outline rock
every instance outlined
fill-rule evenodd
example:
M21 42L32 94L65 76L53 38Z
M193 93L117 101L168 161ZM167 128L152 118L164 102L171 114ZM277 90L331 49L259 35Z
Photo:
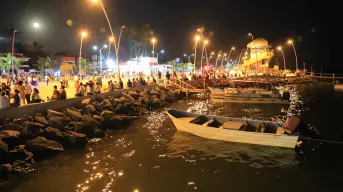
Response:
M86 112L87 111L89 112L87 113L92 113L96 112L96 108L93 106L95 105L89 104L85 107Z
M93 105L96 109L96 111L100 112L100 113L104 110L103 106L99 103L98 102L94 102Z
M51 116L48 121L50 127L53 127L59 129L60 131L64 131L65 129L65 125L70 124L71 122L71 118L66 116Z
M45 155L45 153L49 154L55 152L60 152L64 151L64 150L63 146L59 143L55 141L45 139L44 137L38 137L28 142L28 144L24 147L29 151L30 151L36 156L40 156Z
M13 150L9 151L9 156L8 154L9 158L8 161L11 162L15 161L16 160L24 160L28 158L30 158L34 155L33 154L25 149L25 145L18 145L20 146L16 146Z
M9 123L9 124L3 126L3 129L6 130L19 131L20 133L23 129L23 127L17 124L13 123Z
M64 137L62 133L59 129L50 127L49 127L45 129L43 133L43 137L49 140L57 141L58 142L62 144L63 144L64 140Z
M13 163L13 167L12 171L17 172L24 172L31 166L26 162L21 160L17 160Z
M103 120L101 116L97 115L94 115L92 116L94 120L101 122Z
M10 174L10 173L12 170L12 166L9 164L3 164L1 165L0 166L0 178L8 178Z
M57 111L52 110L48 109L47 112L47 117L49 120L51 116L57 116L64 117L65 115L64 114Z
M102 130L98 128L99 129L95 129L94 131L96 139L97 138L102 138L106 136L106 133Z
M38 114L34 117L34 121L36 121L36 122L41 124L45 126L48 126L48 122L46 118L43 116L39 114Z
M3 152L8 152L8 145L2 141L0 139L0 154Z
M161 94L159 98L160 98L161 101L165 101L166 99L166 95L165 94Z
M97 137L97 130L100 130L98 125L96 124L85 122L75 122L73 124L74 126L74 130L77 132L85 134L88 138L93 138Z
M28 118L24 118L26 117L22 118L18 118L13 120L13 123L19 125L21 125L23 122L28 121L29 121Z
M0 139L10 146L14 146L18 144L19 144L20 140L19 136L20 134L21 133L17 131L7 130L3 130L1 131L0 132Z
M111 111L106 110L104 111L99 115L101 116L103 120L110 120L114 117L112 116L115 116L115 113Z
M43 133L43 129L45 126L41 124L37 123L29 122L21 132L20 135L20 137L27 139L31 139L36 138L36 137L41 135Z
M91 102L91 98L89 98L82 100L81 103L87 105Z
M67 143L72 146L81 147L85 146L88 142L88 139L86 135L81 133L78 133L74 131L69 131L69 130L64 133L63 132L64 139L65 137L66 143Z
M68 115L73 121L78 121L80 120L82 116L80 112L76 110L67 108L65 112L67 116Z
M95 123L93 124L101 125L99 124L101 123L96 120L91 117L93 116L87 115L83 115L81 119L82 122Z

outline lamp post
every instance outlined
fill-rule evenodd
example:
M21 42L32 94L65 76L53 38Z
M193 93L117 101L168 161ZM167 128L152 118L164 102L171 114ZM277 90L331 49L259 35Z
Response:
M195 46L194 61L194 73L196 70L196 60L197 46L198 42L200 39L200 37L199 36L195 36Z
M254 38L252 34L253 33L249 33L248 36L251 36L253 44L254 44L254 47L256 55L256 63L255 74L257 77L258 67L258 63L257 52L257 48L255 44Z
M203 56L205 49L206 45L208 44L208 40L204 40L203 45L203 47L201 59L201 74L203 74L203 63L202 65L203 61ZM206 58L207 60L207 57Z
M99 57L100 71L101 71L103 67L102 64L102 49L107 48L109 47L105 44L104 46L103 44L103 47L99 49ZM93 46L93 49L96 50L99 48L97 46Z
M217 66L218 60L221 56L221 54L219 54L223 51L219 51L217 55L215 67L217 71Z
M152 55L154 59L155 50L154 52L155 47L156 39L156 38L152 38L151 41L153 46L152 51Z
M116 61L118 65L118 70L119 68L119 56L120 44L122 32L123 30L126 26L122 26L120 31L119 40L118 38L118 43L116 51ZM119 75L120 77L120 74Z
M115 42L114 41L114 37L110 37L109 40L109 45L108 49L109 47L108 52L108 60L110 60L110 54L111 46L112 40L114 44ZM117 55L117 57L118 57L118 56Z
M245 49L242 49L240 55L239 54L238 64L240 64L241 56L243 52Z
M232 47L229 53L228 58L228 63L230 60L230 56L232 51L235 50L235 47Z
M286 72L286 65L285 58L282 47L280 46L279 45L278 50L281 51L283 57L284 63L284 69Z
M221 65L222 68L224 59L227 55L225 52L224 54L222 58Z
M95 3L99 2L102 8L104 13L110 29L112 37L115 37L113 32L112 27L109 20L107 13L101 0L91 0ZM120 73L119 62L118 55L116 55L117 59L116 61L117 69L117 76L119 82L120 77ZM117 47L115 43L114 42L115 51L116 49L116 54L118 54Z
M296 50L294 44L292 40L288 40L288 44L292 45L295 55L296 63L296 72L298 69L298 60Z
M205 52L206 58L206 62L209 63L208 54L207 56L207 52L206 48L207 50L206 46L204 50ZM196 30L201 34L201 38L204 39L203 33L201 29L199 28Z
M81 31L81 41L80 45L79 60L79 76L81 81L81 68L82 54L82 50L83 40L85 36L86 38L87 34L84 30L82 33Z
M157 54L157 65L158 63L159 54L163 53L162 54L165 52L163 49L158 53Z
M13 60L14 53L14 49L15 35L17 31L18 30L14 30L13 32L12 47L11 62L12 74L13 82L15 78L14 69L14 58Z
M191 63L190 58L192 56L194 56L194 54L189 55L185 54L182 56L187 57L188 57L188 63Z

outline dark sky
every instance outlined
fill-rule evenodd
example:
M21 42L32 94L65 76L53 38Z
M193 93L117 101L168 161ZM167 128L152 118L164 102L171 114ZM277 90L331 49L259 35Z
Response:
M284 42L290 37L296 40L296 46L300 60L305 61L307 66L312 65L318 69L322 64L329 71L340 68L338 63L327 63L329 52L329 35L338 21L335 2L325 1L320 2L299 0L290 0L286 1L276 0L189 0L102 0L108 12L111 21L114 28L131 24L135 25L150 24L158 39L157 50L164 48L167 54L161 58L166 60L181 56L185 52L190 53L192 49L192 40L197 28L203 26L205 30L204 35L208 35L208 31L214 31L214 36L209 38L211 43L208 49L212 51L223 50L229 50L232 45L236 46L239 51L249 43L248 32L254 33L255 38L262 37L268 40L273 47ZM103 44L110 34L100 32L100 28L104 26L108 32L107 24L101 8L91 3L91 0L0 0L2 9L0 13L0 28L13 26L24 32L17 40L23 42L37 41L45 46L47 52L70 51L77 54L79 46L79 31L85 27L90 33L85 42L85 49L91 50L91 46L95 44ZM128 40L124 37L122 41L122 58L128 57ZM294 61L293 51L289 48L285 48L286 59L293 65ZM42 24L42 29L36 30L31 27L32 21L37 21ZM74 23L72 27L67 26L66 21L70 18ZM276 53L278 59L282 62L281 54ZM237 56L234 52L233 59Z

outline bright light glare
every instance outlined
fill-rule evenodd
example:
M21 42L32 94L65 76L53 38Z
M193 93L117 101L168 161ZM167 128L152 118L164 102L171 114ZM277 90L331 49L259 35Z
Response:
M106 44L102 47L104 48L107 48L108 46Z
M232 47L232 50L235 50L235 47Z
M114 41L114 37L110 37L109 40L110 42Z
M248 36L252 36L252 34L250 33L248 33Z
M200 36L195 36L195 40L198 41L200 40Z
M185 57L188 55L184 54L184 58Z
M87 35L87 33L83 31L84 32L81 32L82 37L88 36Z
M282 50L282 47L280 46L279 45L278 50Z
M40 27L39 23L35 22L33 24L34 29L35 28L39 28Z
M98 0L92 0L92 2L96 3L100 1Z
M166 51L162 50L161 49L161 53L164 53Z
M97 46L93 46L93 50L97 50L99 48Z
M108 68L114 69L115 67L115 62L112 60L107 60L106 63ZM120 176L120 173L119 174Z
M156 39L154 38L151 40L153 44L156 42Z
M292 40L288 40L288 44L293 44L293 41Z
M205 45L208 44L208 40L204 40L204 43Z
M212 52L211 55L214 55L215 53L216 52Z

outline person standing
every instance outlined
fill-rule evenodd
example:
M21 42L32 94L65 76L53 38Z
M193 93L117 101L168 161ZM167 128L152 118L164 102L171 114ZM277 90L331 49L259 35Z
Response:
M123 86L123 82L121 78L120 79L120 83L119 81L120 89L121 89L125 88Z
M47 75L46 74L45 79L48 87L49 81L49 76Z
M27 82L29 81L25 81L25 96L27 104L31 103L30 102L30 98L32 91L31 85Z
M127 86L127 88L132 88L132 83L130 79L128 79Z
M23 82L21 81L20 80L16 86L15 84L14 90L18 90L19 91L19 95L21 100L21 103L24 104L25 102L25 93L26 95L25 91L25 87L23 86ZM20 103L19 104L20 106Z

